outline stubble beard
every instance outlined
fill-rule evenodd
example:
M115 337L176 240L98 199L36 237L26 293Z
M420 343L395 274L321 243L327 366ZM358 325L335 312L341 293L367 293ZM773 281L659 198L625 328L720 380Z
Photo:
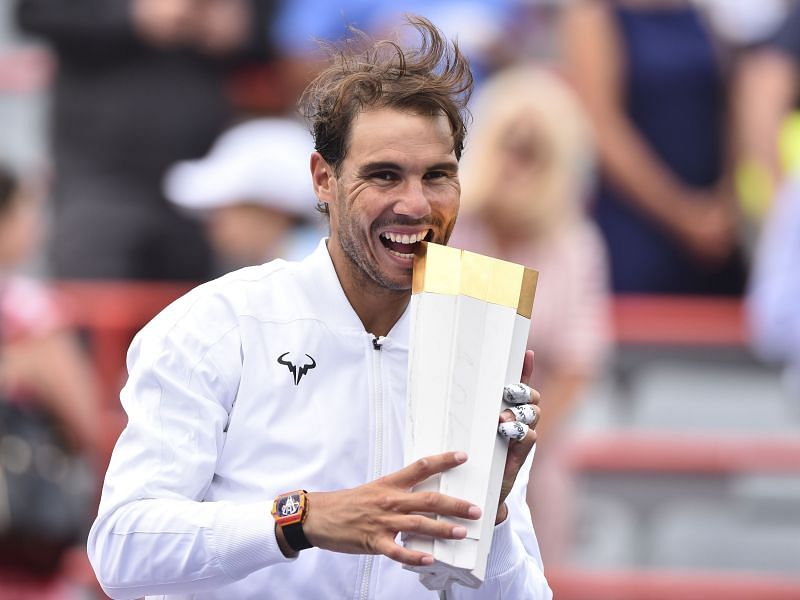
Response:
M411 287L411 277L409 272L408 282L400 282L393 280L385 275L371 258L368 246L368 241L361 237L348 226L353 222L343 215L338 220L339 242L351 265L352 272L357 281L362 284L374 286L392 292L408 292Z

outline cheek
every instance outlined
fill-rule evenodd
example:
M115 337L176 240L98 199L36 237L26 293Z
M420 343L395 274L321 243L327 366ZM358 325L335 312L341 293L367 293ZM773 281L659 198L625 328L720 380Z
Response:
M237 251L239 247L246 243L249 225L246 221L242 221L235 213L228 213L225 211L221 211L210 216L208 223L208 231L213 245L223 252L233 252Z
M434 205L438 210L444 216L446 220L454 219L459 210L460 204L460 186L456 184L447 187L440 192L435 199Z

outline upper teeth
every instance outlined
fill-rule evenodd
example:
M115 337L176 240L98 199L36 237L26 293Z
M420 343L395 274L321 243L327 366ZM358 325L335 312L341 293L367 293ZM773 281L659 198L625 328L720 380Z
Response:
M392 232L382 232L380 236L394 242L405 244L412 244L423 240L428 234L429 230L425 230L411 234L403 234Z

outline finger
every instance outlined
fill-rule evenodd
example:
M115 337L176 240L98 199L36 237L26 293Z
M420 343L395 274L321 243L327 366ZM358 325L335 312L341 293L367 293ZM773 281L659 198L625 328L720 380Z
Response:
M508 440L522 441L528 433L529 429L528 425L525 424L518 421L502 422L498 427L498 433L503 437Z
M375 546L376 551L399 563L413 566L433 564L434 560L431 555L423 552L409 550L392 540L385 539L379 541Z
M541 399L541 395L539 391L523 383L512 383L506 385L503 389L503 401L508 404L512 404L516 405L529 403L538 404Z
M507 461L513 464L517 471L524 462L535 443L537 438L537 434L535 430L529 429L525 436L519 441L513 440L509 442Z
M530 350L526 350L523 361L523 365L522 372L520 380L521 383L529 384L532 376L534 360L534 351Z
M503 389L503 401L509 404L526 404L530 402L532 394L532 389L527 384L521 383L514 383L506 385Z
M413 463L394 473L384 477L383 479L393 485L406 489L410 488L423 481L429 477L460 465L467 461L467 455L463 452L447 452L441 454L421 458Z
M501 422L518 421L532 427L535 425L539 417L539 407L531 404L523 404L505 409L501 414Z
M425 516L423 515L414 514L410 515L397 515L394 519L387 520L387 524L394 530L398 531L405 535L409 534L426 536L431 538L452 539L462 539L466 537L467 533L467 529L461 525L457 525Z
M398 495L383 507L401 513L409 513L413 512L452 516L470 519L478 519L481 515L481 509L469 502L436 492L415 492Z

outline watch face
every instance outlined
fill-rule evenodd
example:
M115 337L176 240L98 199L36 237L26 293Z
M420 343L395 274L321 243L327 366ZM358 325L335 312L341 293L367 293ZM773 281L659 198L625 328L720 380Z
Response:
M273 506L272 513L277 523L282 526L302 521L304 516L305 502L305 495L299 491L282 495L275 499Z
M300 495L298 494L291 494L280 498L277 503L277 512L279 517L288 517L297 514L301 508Z

